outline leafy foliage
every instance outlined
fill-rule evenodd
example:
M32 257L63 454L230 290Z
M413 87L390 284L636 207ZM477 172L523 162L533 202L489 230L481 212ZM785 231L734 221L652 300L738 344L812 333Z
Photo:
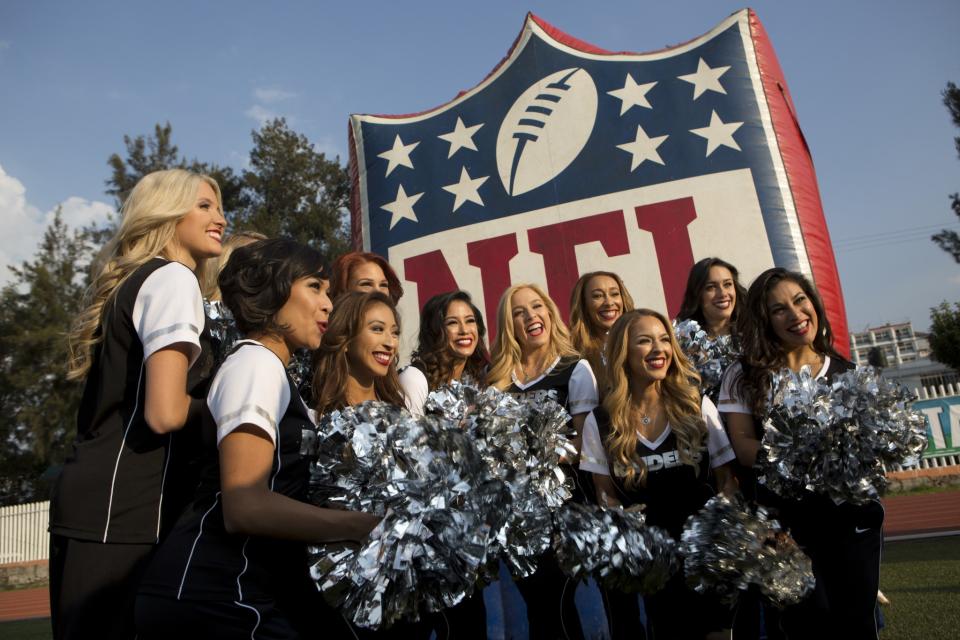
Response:
M931 309L931 328L929 338L929 342L934 359L955 369L960 371L960 303L955 303L951 305L943 301L940 305Z
M253 132L253 148L250 154L250 169L243 172L244 204L231 221L233 229L252 229L271 237L286 236L314 247L331 257L348 250L348 240L345 213L348 205L350 184L346 171L335 161L328 160L323 153L317 152L306 137L291 130L283 118L266 123L259 131Z
M72 319L80 311L85 284L85 270L93 251L89 236L81 231L68 229L58 210L46 231L42 242L33 260L11 268L15 279L0 292L0 390L0 504L10 504L44 498L49 468L61 462L75 429L74 423L82 388L66 379L66 332Z
M932 236L932 240L942 249L951 255L957 263L960 263L960 235L955 231L945 229ZM944 104L950 113L954 125L960 128L960 89L952 82L948 82L946 88L942 93ZM960 219L960 194L954 193L949 196L951 203L951 208L956 216ZM960 136L955 136L954 143L960 157Z

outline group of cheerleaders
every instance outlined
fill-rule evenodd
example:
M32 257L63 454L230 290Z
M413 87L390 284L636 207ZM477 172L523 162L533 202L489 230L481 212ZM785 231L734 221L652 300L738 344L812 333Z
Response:
M729 368L716 402L703 396L666 316L637 307L617 274L599 271L581 276L572 292L569 329L546 291L534 284L513 284L500 298L495 342L488 352L484 319L465 291L434 296L424 306L411 364L398 373L401 283L384 258L364 252L342 255L328 272L323 255L297 242L239 233L227 239L219 189L211 178L178 169L145 175L125 200L120 227L101 253L87 305L71 331L70 377L85 381L74 448L64 466L51 502L51 606L55 638L286 638L393 637L484 638L486 633L483 593L478 592L445 614L375 632L352 627L323 601L307 571L306 544L334 541L363 543L380 522L377 515L318 507L307 501L308 473L317 418L344 407L374 400L405 407L420 416L428 392L456 380L520 394L553 389L572 418L580 458L567 460L564 469L576 482L575 500L622 506L643 505L648 521L678 537L685 521L714 493L742 491L750 501L772 508L812 560L817 589L802 603L778 612L747 591L733 612L685 587L681 571L661 592L642 598L647 624L642 627L636 595L603 593L610 634L616 638L695 638L758 637L763 619L767 638L876 638L875 613L883 514L878 505L837 504L812 492L803 500L783 500L758 485L754 477L771 374L784 367L828 376L851 366L836 354L820 297L804 276L778 268L765 271L745 291L734 266L712 257L694 265L679 318L694 318L711 337L736 335L743 357ZM583 638L573 589L548 553L532 576L517 581L531 638ZM242 335L221 364L213 361L204 331L204 300L223 300ZM314 351L309 407L287 370L296 351Z

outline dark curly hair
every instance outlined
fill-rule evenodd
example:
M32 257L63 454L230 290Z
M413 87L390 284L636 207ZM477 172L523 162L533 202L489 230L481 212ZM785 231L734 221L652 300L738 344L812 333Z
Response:
M456 301L461 301L468 305L472 311L476 320L478 332L478 342L472 355L468 358L463 372L470 375L478 382L484 380L490 357L484 341L486 329L482 313L473 303L470 294L461 290L434 295L425 303L421 315L417 348L411 355L411 364L425 373L430 391L450 382L455 363L455 358L448 345L445 327L445 320L449 306Z
M391 310L399 326L400 322L398 314L390 297L380 292L348 292L339 297L330 316L328 326L320 346L314 357L314 373L312 389L316 412L321 416L331 411L341 409L349 405L346 395L349 372L348 349L364 328L364 315L368 308L376 304L383 304ZM404 398L397 374L395 357L386 375L375 379L374 386L377 399L400 407L404 407Z
M277 324L275 319L277 314L289 298L293 283L302 278L313 276L326 279L326 265L323 255L311 247L286 238L261 240L236 249L217 279L223 301L233 314L239 331L243 334L283 334L288 328Z
M840 359L833 347L833 334L821 299L812 283L802 274L781 268L772 268L763 272L753 281L747 293L745 308L737 328L740 336L742 348L741 364L742 372L735 381L740 396L749 402L755 415L762 416L765 412L772 374L786 366L785 352L773 329L767 304L768 294L782 281L791 281L798 285L811 302L817 316L818 330L811 347L819 354Z
M683 300L676 319L681 320L694 319L704 330L708 330L701 303L701 298L709 277L710 269L716 266L725 268L730 272L733 279L736 296L733 312L730 319L731 328L735 330L741 315L741 308L747 296L747 290L740 282L738 269L731 264L717 257L707 257L694 264L689 273Z

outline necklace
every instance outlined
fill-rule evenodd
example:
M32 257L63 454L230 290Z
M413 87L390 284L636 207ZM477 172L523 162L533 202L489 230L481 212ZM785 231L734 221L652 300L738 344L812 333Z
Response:
M634 404L632 411L640 415L639 421L642 425L647 426L651 424L653 420L647 413L638 406Z
M528 373L526 367L520 362L520 377L523 383L525 383L540 376L546 368L546 359L543 359L536 364L531 373Z

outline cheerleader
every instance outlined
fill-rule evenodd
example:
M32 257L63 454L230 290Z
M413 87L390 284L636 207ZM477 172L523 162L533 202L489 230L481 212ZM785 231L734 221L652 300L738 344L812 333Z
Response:
M123 205L120 228L103 249L86 306L70 333L69 379L86 379L77 419L77 438L54 488L50 516L50 588L54 638L133 638L133 598L140 575L169 517L168 475L184 452L173 446L173 433L198 422L200 404L188 395L188 371L201 353L200 333L204 325L203 305L196 273L207 259L219 256L225 224L218 185L211 178L181 170L153 172L140 180Z
M195 499L155 555L144 578L137 602L137 626L140 637L292 638L346 630L339 615L326 609L308 574L306 542L363 541L379 520L375 515L319 508L306 502L311 443L316 443L316 427L285 368L294 349L319 347L330 309L326 281L321 277L322 257L313 249L286 239L263 240L236 250L218 279L222 294L243 336L216 374L206 403L216 429L211 429L210 455Z
M603 351L607 334L617 319L624 313L634 308L634 303L621 278L613 272L596 271L581 275L571 293L570 308L570 332L574 348L588 361L597 380L600 393L604 393L606 386L604 378Z
M585 422L581 469L592 472L598 500L603 504L628 506L643 505L648 524L666 529L677 540L687 517L699 511L712 494L710 475L727 494L736 491L729 465L734 455L713 402L699 394L695 372L680 351L668 320L661 314L646 308L625 313L612 327L607 344L607 374L610 386L601 406L593 410ZM651 638L701 638L723 629L724 612L717 603L686 588L680 573L659 593L644 598ZM627 605L630 599L617 598L616 617L610 623L613 638L644 637L634 597L632 613Z
M596 382L590 366L571 345L568 331L560 318L556 305L541 288L533 284L516 284L502 294L498 309L498 332L487 382L499 389L519 394L552 390L571 416L577 434L575 445L578 451L584 419L598 403ZM528 626L531 639L564 637L582 638L582 630L574 598L575 586L560 571L552 554L543 557L535 574L516 582L527 607ZM583 479L571 465L564 465L568 474L575 478L577 487L573 499L582 501L593 497L585 494Z
M418 346L411 356L412 364L400 371L399 380L404 392L406 406L415 417L423 416L423 407L429 393L448 383L461 380L480 386L485 378L489 356L483 340L486 330L482 314L472 302L470 295L464 291L455 291L433 296L424 305L421 317ZM486 638L486 610L482 593L478 592L439 616L433 616L433 625L439 638Z
M334 301L344 293L352 291L363 292L377 291L389 296L395 306L403 295L403 289L395 272L386 260L378 254L366 252L351 252L341 255L334 263L332 269L330 296Z
M423 415L423 406L429 393L450 382L464 379L479 386L485 379L489 356L483 338L486 330L482 314L472 302L470 295L462 290L435 295L427 301L423 308L419 331L418 346L411 356L411 364L400 372L399 379L404 392L406 405L412 414L418 417Z
M763 435L762 418L766 413L772 374L786 367L796 372L806 366L818 377L830 377L853 367L837 355L832 345L833 336L820 297L805 276L778 267L763 272L750 286L740 326L743 354L739 363L730 366L721 388L719 408L725 415L731 441L742 466L755 466ZM790 529L795 540L811 558L816 579L815 591L804 602L784 610L780 625L787 638L841 637L850 639L877 638L874 611L878 588L883 510L878 500L861 506L846 503L836 504L825 496L811 492L802 500L782 499L760 485L756 487L757 502L778 510L780 521Z
M694 319L711 339L733 334L740 314L738 302L746 298L746 291L739 281L739 272L733 265L719 258L712 257L700 260L691 268L677 321Z

